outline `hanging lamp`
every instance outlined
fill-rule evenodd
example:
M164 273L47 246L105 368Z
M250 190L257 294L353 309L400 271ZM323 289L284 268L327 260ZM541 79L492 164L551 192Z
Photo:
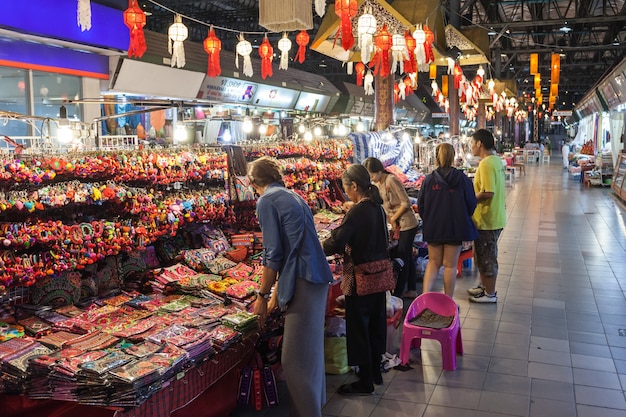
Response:
M356 78L356 85L359 86L363 86L363 81L365 73L365 66L362 62L358 62L355 66Z
M416 29L412 35L416 42L415 54L416 60L418 66L426 64L426 55L424 47L425 40L426 38L425 33L421 25L417 25Z
M263 41L259 47L259 55L261 59L261 75L263 79L269 76L271 77L273 74L272 66L273 54L273 48L270 43L266 35L265 34Z
M392 37L391 56L392 54L392 64L390 72L394 74L399 67L400 74L404 73L404 63L405 59L408 55L406 51L407 47L404 35L399 34L395 33Z
M236 55L235 60L236 64L236 68L239 68L238 56L241 55L243 58L243 74L249 77L253 77L253 70L250 55L252 51L252 47L250 43L244 37L242 32L239 37L239 41L236 47Z
M291 49L292 43L288 37L286 31L281 38L278 43L278 48L281 52L280 58L279 69L286 70L288 69L289 53Z
M174 22L168 29L168 52L172 54L171 61L171 67L177 66L175 67L181 68L185 66L185 54L183 42L188 38L188 29L182 22L182 15L176 14L174 18Z
M340 26L342 46L345 51L351 49L354 44L354 38L352 30L352 18L356 16L358 9L358 0L335 0L335 12L342 22Z
M298 61L301 65L304 62L306 53L306 47L308 44L310 39L309 35L306 30L301 30L296 37L296 43L299 47L295 57L294 56L294 61Z
M551 84L559 84L560 74L560 55L557 53L553 53L551 56Z
M531 54L530 55L530 69L529 73L532 75L534 75L538 73L538 55L537 53L533 53Z
M365 11L359 18L357 22L357 32L358 36L357 45L361 52L361 62L365 63L369 63L374 48L373 41L373 36L376 32L377 22L376 18L371 14L371 10L368 6Z
M208 60L207 75L210 77L215 77L221 75L220 54L222 48L220 39L216 36L213 26L209 30L208 35L203 44L205 52L208 54Z
M433 49L433 46L435 38L434 34L426 23L423 28L425 35L425 40L424 47L426 59L425 63L428 64L433 63L435 60Z
M404 68L405 72L410 73L417 73L418 69L417 68L417 64L416 60L415 51L417 44L415 39L412 35L410 31L406 30L404 35L406 47L406 51L407 55L404 64Z
M130 42L127 56L140 58L146 52L147 48L143 28L146 23L146 15L137 4L135 0L129 0L129 7L124 12L124 23L130 30Z
M375 36L374 43L377 49L373 59L375 67L374 75L388 76L390 73L390 66L389 57L392 44L392 37L385 24L377 35Z

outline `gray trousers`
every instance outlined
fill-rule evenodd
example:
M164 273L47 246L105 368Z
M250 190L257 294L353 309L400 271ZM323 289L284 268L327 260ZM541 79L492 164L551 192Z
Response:
M328 284L313 284L303 279L297 279L294 294L285 313L285 322L282 353L282 365L290 398L290 417L321 417L321 409L326 401L326 386L324 362L324 325L326 302L329 288Z

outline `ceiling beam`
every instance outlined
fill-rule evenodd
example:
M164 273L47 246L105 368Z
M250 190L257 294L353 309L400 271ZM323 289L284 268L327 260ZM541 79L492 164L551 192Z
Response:
M490 28L499 29L508 26L509 29L519 28L523 29L527 29L530 27L553 26L581 24L591 24L596 23L601 24L605 24L617 22L626 22L626 15L615 15L613 16L603 16L567 19L557 19L534 21L503 21L499 23L491 23L483 22L482 24ZM461 25L462 29L465 26L471 27L475 25Z

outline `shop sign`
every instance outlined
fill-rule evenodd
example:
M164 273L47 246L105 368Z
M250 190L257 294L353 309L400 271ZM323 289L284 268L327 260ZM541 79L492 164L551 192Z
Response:
M438 112L436 113L432 113L432 117L435 118L449 118L449 114L444 112Z
M259 86L258 84L238 79L219 77L210 77L206 76L198 93L197 98L207 100L229 103L250 103Z
M326 108L329 102L329 97L324 95L312 93L305 92L301 92L297 102L294 108L295 110L299 110L315 112L323 112Z
M298 92L294 90L262 84L258 84L256 91L252 99L251 104L258 106L287 109L292 109L295 104L298 97Z
M556 117L560 116L563 117L570 117L572 116L572 112L571 110L567 111L559 110L557 110L553 112L553 116Z

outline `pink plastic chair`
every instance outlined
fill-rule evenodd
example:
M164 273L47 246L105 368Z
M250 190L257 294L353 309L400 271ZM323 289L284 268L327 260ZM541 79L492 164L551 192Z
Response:
M404 321L400 351L400 359L402 364L407 364L409 360L410 351L412 347L421 347L421 338L434 339L438 340L441 345L443 368L445 370L456 370L456 353L463 354L462 337L457 305L453 299L445 294L437 292L423 293L413 301L408 310ZM449 327L441 329L436 329L414 325L409 322L427 308L437 314L444 316L454 316L453 322Z

